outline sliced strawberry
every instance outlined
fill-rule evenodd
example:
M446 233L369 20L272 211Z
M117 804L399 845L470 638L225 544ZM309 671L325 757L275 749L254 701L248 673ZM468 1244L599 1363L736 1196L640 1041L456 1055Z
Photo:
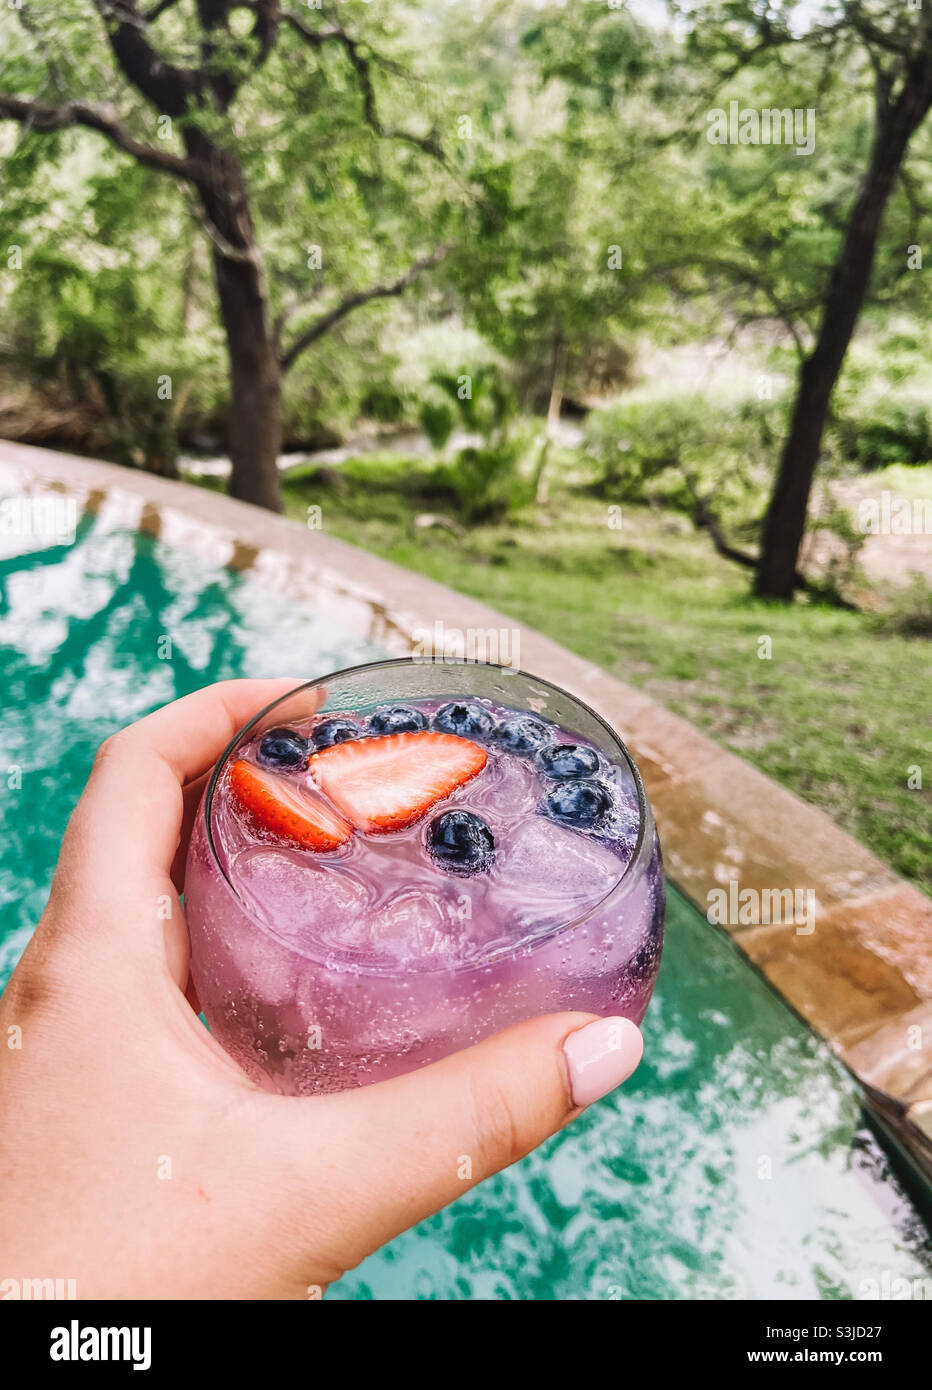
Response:
M350 741L328 747L310 757L309 772L333 803L360 829L376 834L400 829L418 820L435 804L482 770L488 758L484 748L468 740L440 732L416 731Z
M346 842L352 834L352 827L320 797L302 795L292 783L245 760L237 760L230 770L230 788L240 803L260 825L283 839L314 851L331 850Z

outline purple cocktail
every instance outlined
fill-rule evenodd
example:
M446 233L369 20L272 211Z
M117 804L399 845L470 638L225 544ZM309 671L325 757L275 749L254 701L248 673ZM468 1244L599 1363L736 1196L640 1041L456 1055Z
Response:
M194 981L211 1031L248 1074L270 1090L313 1095L386 1078L443 1057L528 1016L571 1009L642 1020L660 964L664 910L663 872L653 818L635 766L621 741L593 711L546 681L494 666L402 660L360 667L307 684L263 711L237 736L215 769L192 835L184 886Z

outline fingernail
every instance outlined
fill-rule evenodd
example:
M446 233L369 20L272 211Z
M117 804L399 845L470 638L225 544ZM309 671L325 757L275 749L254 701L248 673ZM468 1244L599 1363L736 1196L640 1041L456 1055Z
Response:
M620 1017L610 1017L597 1020L570 1034L564 1042L563 1049L568 1068L572 1100L577 1107L586 1106L601 1098L628 1078L640 1062L643 1050L643 1040L639 1028L630 1020Z

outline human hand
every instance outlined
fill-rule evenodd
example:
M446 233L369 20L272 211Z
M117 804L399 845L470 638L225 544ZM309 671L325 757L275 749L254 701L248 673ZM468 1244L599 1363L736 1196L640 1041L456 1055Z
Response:
M373 1250L531 1150L632 1073L641 1056L641 1034L630 1021L571 1012L535 1018L414 1073L344 1093L306 1098L271 1096L249 1081L200 1023L190 997L187 932L179 896L187 839L207 773L242 723L297 682L242 680L215 685L167 706L105 742L67 830L46 911L0 1002L0 1278L75 1278L78 1298L313 1298Z

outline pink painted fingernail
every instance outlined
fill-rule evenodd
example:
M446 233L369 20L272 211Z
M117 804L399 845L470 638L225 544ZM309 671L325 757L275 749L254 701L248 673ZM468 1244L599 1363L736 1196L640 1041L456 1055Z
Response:
M610 1017L597 1020L570 1034L562 1045L568 1068L572 1100L577 1107L584 1107L599 1099L624 1081L634 1072L642 1057L643 1041L639 1028L630 1020L619 1017Z

